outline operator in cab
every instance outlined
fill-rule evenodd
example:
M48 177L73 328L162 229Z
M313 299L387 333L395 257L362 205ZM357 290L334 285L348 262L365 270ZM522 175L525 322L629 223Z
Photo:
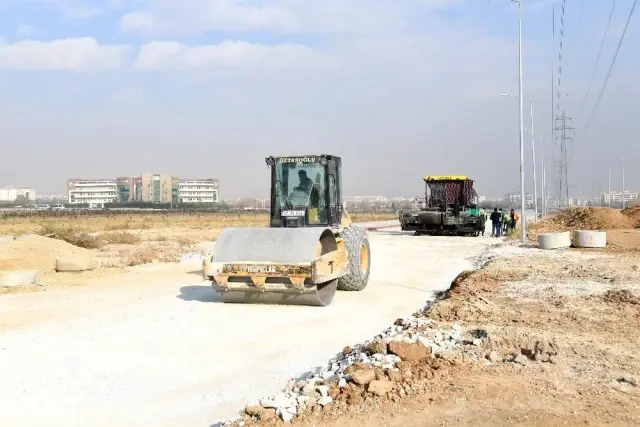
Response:
M305 170L301 170L297 172L299 177L300 182L298 186L294 188L294 191L302 191L308 194L310 193L313 187L313 181L307 176L307 172Z

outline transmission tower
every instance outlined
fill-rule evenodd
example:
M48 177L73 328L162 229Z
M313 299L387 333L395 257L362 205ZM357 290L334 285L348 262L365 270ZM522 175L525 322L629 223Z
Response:
M560 110L558 117L556 117L555 121L556 141L559 145L560 150L558 164L558 207L568 207L569 205L568 173L567 156L567 142L571 141L574 138L568 134L576 129L571 126L572 118L566 116L564 110Z

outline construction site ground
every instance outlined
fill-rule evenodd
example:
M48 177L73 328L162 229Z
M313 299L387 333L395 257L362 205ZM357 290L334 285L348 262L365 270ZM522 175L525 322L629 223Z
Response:
M391 229L370 232L371 252L374 258L369 286L363 292L339 292L330 306L321 308L314 307L219 304L210 284L201 281L199 261L139 266L119 276L92 286L62 287L45 292L3 295L0 299L1 324L0 379L0 412L3 422L12 426L31 426L40 424L74 426L94 425L97 419L103 425L134 426L205 426L235 416L248 399L254 399L276 390L297 372L303 372L321 363L341 347L376 333L394 319L412 311L434 297L434 292L444 290L460 271L473 267L472 260L494 241L490 238L420 238Z
M309 411L295 418L290 425L325 427L354 426L427 426L528 425L532 426L589 425L640 425L640 341L637 336L640 323L640 259L635 253L601 254L570 250L548 252L507 246L491 250L500 257L481 270L460 277L438 303L422 312L421 316L433 320L436 329L457 323L462 327L463 340L459 347L402 367L401 375L389 377L378 372L376 377L391 379L394 388L382 398L365 391L366 387L350 387L334 394L335 400L321 411ZM247 420L246 425L267 425L279 422ZM353 393L361 397L352 400Z
M5 424L19 427L43 424L71 427L99 424L126 426L212 426L236 418L234 425L283 425L286 413L293 418L286 425L323 427L467 425L640 425L640 245L635 219L629 222L609 211L575 212L529 227L530 244L524 248L514 238L413 236L394 228L370 232L373 261L369 286L361 293L338 292L331 306L322 308L218 304L216 294L200 276L200 261L188 258L179 263L156 263L120 268L117 276L98 277L91 286L55 286L44 292L0 295L0 411ZM570 229L607 229L609 244L605 249L563 249L543 252L535 247L535 233ZM321 371L329 376L311 387L299 375L327 365L327 359L335 360ZM279 407L269 397L284 389L301 396ZM347 359L360 360L348 366L348 381L331 379L337 366ZM396 358L395 368L372 368L371 362Z

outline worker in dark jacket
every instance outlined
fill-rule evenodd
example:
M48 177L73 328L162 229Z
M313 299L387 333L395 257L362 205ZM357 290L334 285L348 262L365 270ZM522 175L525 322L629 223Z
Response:
M490 216L490 219L492 223L492 237L500 237L501 233L502 224L501 223L502 216L500 212L499 213L498 208L494 208L494 210Z

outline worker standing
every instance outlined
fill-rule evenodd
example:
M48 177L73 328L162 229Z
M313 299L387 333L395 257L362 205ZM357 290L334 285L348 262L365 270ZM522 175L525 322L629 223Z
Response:
M494 208L494 210L490 216L490 217L492 224L492 237L500 237L502 224L501 225L502 216L500 212L499 213L498 208Z
M502 208L499 208L498 210L500 217L500 224L501 234L505 234L507 230L507 226L506 215L503 211Z
M511 221L510 226L511 226L511 230L515 230L518 219L519 221L519 216L517 212L512 208L510 212L510 217Z

